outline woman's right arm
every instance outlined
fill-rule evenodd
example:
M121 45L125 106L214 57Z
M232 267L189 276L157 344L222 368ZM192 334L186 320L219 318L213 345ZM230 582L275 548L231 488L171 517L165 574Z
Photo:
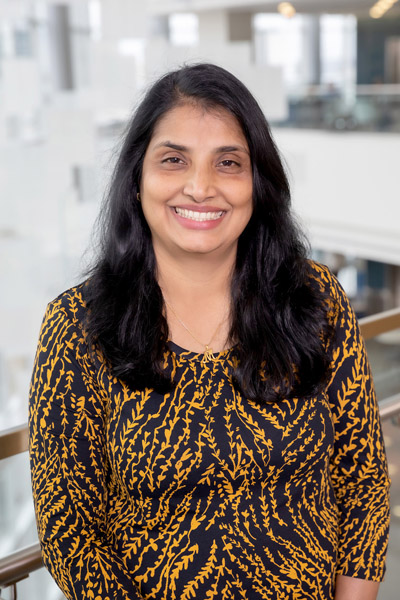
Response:
M42 326L31 383L29 424L32 485L38 530L44 563L67 598L77 600L105 600L109 599L134 600L142 598L125 567L121 557L116 555L105 537L108 469L105 442L105 409L81 329L76 319L77 303L72 294L67 301L64 296L49 305Z

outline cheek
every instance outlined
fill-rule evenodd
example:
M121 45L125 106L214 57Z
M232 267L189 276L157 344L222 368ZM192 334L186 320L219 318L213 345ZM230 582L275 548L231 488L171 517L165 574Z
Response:
M244 215L248 215L249 219L253 211L253 203L252 190L252 186L245 186L240 196L240 200L238 204L240 207Z
M249 205L246 210L245 215L243 219L242 226L242 230L244 230L248 224L252 216L253 212L252 206L250 205Z
M149 203L156 204L163 204L168 200L177 187L176 181L171 178L167 178L154 175L151 177L143 178L141 188L142 198L148 197Z
M248 199L243 208L243 217L244 225L243 229L246 227L252 216L253 212L253 206L252 189L248 190L247 191L247 197Z
M242 198L241 203L236 205L236 214L234 209L233 213L235 226L235 235L240 236L246 227L250 220L253 212L252 200L249 198L245 203ZM246 197L248 198L248 193Z
M142 193L141 206L146 221L152 233L160 232L168 225L170 217L169 213L171 209L168 207L165 199L165 189L163 190L164 194L160 194L160 187L156 188L152 184L151 188L144 186L142 188Z

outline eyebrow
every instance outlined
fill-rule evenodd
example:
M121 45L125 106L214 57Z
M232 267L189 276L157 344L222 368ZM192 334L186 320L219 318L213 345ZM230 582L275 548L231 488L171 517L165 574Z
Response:
M189 147L168 141L162 141L153 148L156 149L163 147L167 147L178 151L185 152L190 151ZM227 146L221 146L216 148L215 151L217 153L229 152L233 152L237 151L242 152L249 154L249 152L244 146L236 145L229 145Z

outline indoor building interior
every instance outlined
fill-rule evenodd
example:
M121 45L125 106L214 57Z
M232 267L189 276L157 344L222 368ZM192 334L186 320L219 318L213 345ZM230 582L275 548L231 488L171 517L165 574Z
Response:
M2 586L2 559L37 542L27 452L7 451L7 433L25 430L28 411L28 389L41 320L47 303L64 290L83 280L95 245L94 226L124 129L147 84L169 69L193 61L215 62L231 71L249 87L261 105L283 157L291 183L293 208L311 240L312 257L329 266L345 289L359 318L365 322L365 336L379 402L385 415L383 425L391 478L391 529L386 578L380 589L379 600L398 600L400 585L400 134L400 0L295 0L281 3L266 0L0 0L0 10L0 546L0 599L14 599L14 585ZM19 600L60 600L64 597L45 569L35 566L31 574L16 584ZM384 311L387 318L382 328L370 327L368 319Z

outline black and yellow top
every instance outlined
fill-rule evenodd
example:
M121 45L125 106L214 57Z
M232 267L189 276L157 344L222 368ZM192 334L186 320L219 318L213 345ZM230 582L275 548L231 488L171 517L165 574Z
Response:
M330 290L339 307L335 317L337 336L331 382L323 394L311 399L298 398L262 406L244 399L233 387L234 348L217 354L215 361L202 363L202 356L171 344L164 361L178 385L174 391L163 396L150 389L138 392L111 375L101 356L89 356L81 321L85 311L81 285L68 291L49 305L41 331L31 387L30 422L30 445L33 488L39 534L45 564L68 599L110 599L205 600L243 599L332 600L336 573L378 581L383 577L388 525L388 476L377 406L367 359L355 317L341 288L325 267L314 265L315 278Z

